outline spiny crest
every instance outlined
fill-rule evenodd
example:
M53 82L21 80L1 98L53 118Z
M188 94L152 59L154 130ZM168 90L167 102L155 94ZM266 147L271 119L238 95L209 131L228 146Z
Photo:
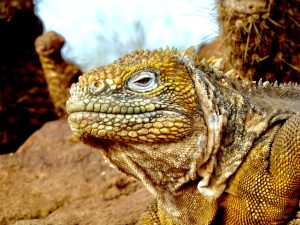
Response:
M220 59L211 59L209 60L202 60L197 66L198 70L199 69L208 75L208 78L214 86L224 87L238 92L254 101L259 103L269 109L273 108L274 109L291 110L296 112L300 111L300 85L296 83L291 82L278 84L278 82L271 83L267 81L263 82L262 80L258 81L259 82L243 80L233 79L228 75L231 71L225 73L219 69Z
M273 87L290 88L299 88L300 90L300 84L299 84L295 82L282 83L278 84L278 81L273 82L275 83L271 83L268 81L262 82L262 79L260 79L258 83L258 87Z
M300 84L296 83L297 82L280 83L280 84L276 81L272 83L268 81L263 81L261 78L258 82L254 81L242 80L238 79L239 76L235 74L237 72L232 69L225 72L224 69L224 63L226 63L224 59L225 58L218 58L212 57L208 59L203 59L195 66L204 72L208 74L215 79L220 80L224 80L225 78L227 83L228 82L234 84L234 86L238 86L246 88L254 89L271 88L280 88L283 90L291 89L296 91L296 90L300 89Z

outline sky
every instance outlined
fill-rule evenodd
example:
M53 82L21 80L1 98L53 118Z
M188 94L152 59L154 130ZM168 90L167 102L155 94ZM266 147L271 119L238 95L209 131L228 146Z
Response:
M36 13L43 22L45 31L55 31L64 36L66 43L62 51L64 58L73 61L84 71L106 64L110 63L132 50L144 48L153 49L163 47L187 48L193 45L197 45L204 42L208 42L218 35L218 27L216 21L216 11L215 0L124 0L35 0L36 9Z

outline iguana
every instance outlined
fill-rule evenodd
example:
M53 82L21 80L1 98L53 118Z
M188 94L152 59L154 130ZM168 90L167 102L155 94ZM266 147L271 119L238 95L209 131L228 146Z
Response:
M67 103L68 119L73 133L86 143L100 149L101 153L115 168L140 180L156 199L139 219L139 224L285 224L300 224L299 210L300 178L300 87L294 83L281 85L266 83L255 84L230 80L223 73L204 63L194 63L191 55L172 49L139 50L129 54L109 65L98 68L85 73L80 77L78 83L73 84L70 91L71 95Z

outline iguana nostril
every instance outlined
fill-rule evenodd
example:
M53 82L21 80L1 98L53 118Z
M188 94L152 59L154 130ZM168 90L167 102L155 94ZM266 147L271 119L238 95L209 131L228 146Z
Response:
M89 89L92 94L98 94L102 92L105 88L105 83L101 80L96 80L98 81L94 81L89 85Z

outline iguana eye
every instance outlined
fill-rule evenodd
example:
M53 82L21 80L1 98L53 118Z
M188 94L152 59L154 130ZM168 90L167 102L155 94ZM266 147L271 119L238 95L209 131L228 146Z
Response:
M151 71L142 71L135 74L127 80L127 87L133 91L138 92L148 92L153 90L158 87L157 76L157 75L155 72Z

